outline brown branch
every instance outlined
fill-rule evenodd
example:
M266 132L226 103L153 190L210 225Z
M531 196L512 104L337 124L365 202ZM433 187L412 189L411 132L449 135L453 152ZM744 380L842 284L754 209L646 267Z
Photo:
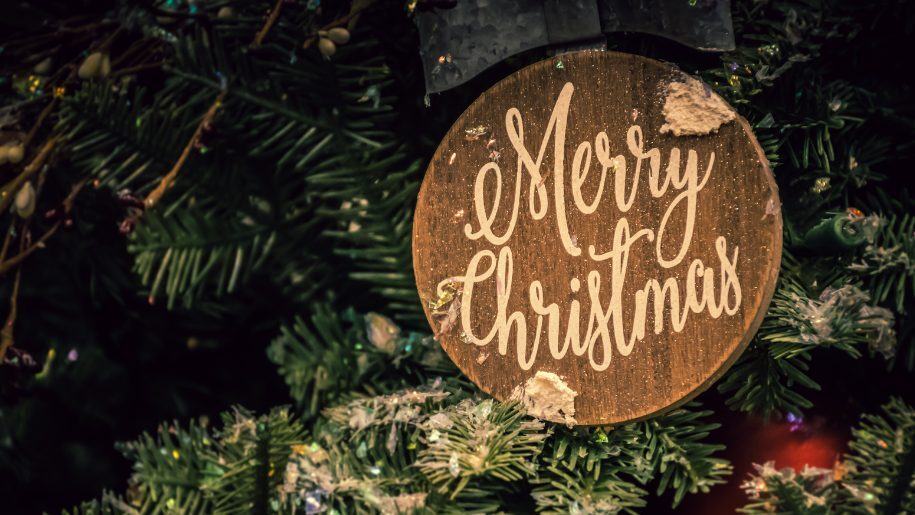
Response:
M211 21L208 15L204 13L192 13L180 11L171 11L154 7L145 7L146 10L157 17L185 19L194 19L204 23Z
M28 149L29 145L37 133L40 127L59 102L58 97L53 97L41 112L35 123L22 143L24 149Z
M340 18L322 27L319 31L325 31L342 25L347 23L354 18L370 7L371 7L373 2L369 2L357 9L352 11L347 15ZM318 38L318 34L311 35L304 42L302 46L303 50L309 48Z
M48 104L43 108L36 121L28 133L23 143L23 147L27 150L32 141L37 134L41 126L47 118L53 111L59 103L59 98L55 95ZM72 80L77 76L79 66L76 63L79 58L75 58L55 72L54 77L49 82L49 87L55 88ZM67 76L58 83L55 79L63 73ZM116 35L117 31L113 34Z
M9 228L6 233L2 246L0 249L0 262L4 261L5 259L14 235L14 228L16 221L16 217L12 217Z
M79 26L73 27L69 27L64 24L59 26L51 32L42 31L41 33L23 37L18 39L6 42L7 47L15 48L21 45L33 44L46 39L51 39L66 34L74 34L83 32L92 31L103 26L112 25L117 22L109 20L105 20L98 22L94 22Z
M21 263L31 254L36 250L43 247L45 242L59 230L63 222L58 220L37 240L14 256L4 261L0 262L0 277L4 274ZM71 212L75 199L80 191L87 182L86 178L73 186L71 191L62 203L65 214Z
M158 61L150 63L146 63L130 67L120 69L112 72L110 76L113 77L118 77L124 75L138 72L153 69L160 68L166 63L163 61Z
M186 161L195 145L199 140L203 131L205 126L211 122L222 103L226 93L225 89L217 97L201 120L192 136L185 146L180 156L172 168L161 180L155 189L148 194L144 201L144 205L146 209L153 207L161 198L170 187L172 187L178 174Z
M269 32L278 19L283 6L284 0L277 0L275 4L263 26L257 34L251 46L253 47L257 47L261 45Z
M13 336L13 330L18 312L18 298L21 275L21 268L18 269L14 279L13 286L10 298L10 307L8 315L0 333L0 366L4 363L5 357L8 349L12 347L14 342Z
M26 258L39 248L43 247L45 241L55 234L62 224L62 221L57 221L36 241L31 244L31 245L7 260L0 262L0 276L4 275L8 271L22 263Z
M136 54L141 51L148 55L149 53L157 50L157 42L152 41L149 39L139 39L132 42L129 47L116 58L111 60L111 65L112 69L118 68L118 67L126 62Z
M97 46L94 49L94 51L103 52L108 52L109 48L116 38L121 34L123 30L123 26L118 26Z

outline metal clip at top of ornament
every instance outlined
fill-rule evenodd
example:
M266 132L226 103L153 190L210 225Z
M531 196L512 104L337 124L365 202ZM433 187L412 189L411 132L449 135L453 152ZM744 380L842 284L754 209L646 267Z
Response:
M431 1L428 9L417 9L416 20L419 27L422 59L427 93L437 93L459 86L493 65L507 58L533 48L554 45L568 46L603 39L604 34L616 32L641 32L661 36L703 51L723 52L735 49L730 0L459 0L440 9Z

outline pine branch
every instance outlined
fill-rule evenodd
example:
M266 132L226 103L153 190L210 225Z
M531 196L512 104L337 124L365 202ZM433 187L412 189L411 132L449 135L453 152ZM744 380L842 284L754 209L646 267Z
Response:
M732 368L718 387L720 392L732 394L726 403L731 408L743 412L760 414L767 420L774 415L789 413L799 415L812 406L811 402L797 391L797 386L819 391L821 387L807 375L811 354L807 352L777 359L764 347L754 343L744 354Z
M155 512L155 507L173 509L181 505L191 513L208 513L213 507L200 491L207 476L212 473L212 467L208 462L207 453L212 444L211 436L205 426L193 422L185 429L176 423L160 425L155 436L145 434L137 441L119 445L126 458L134 460L134 473L129 481L133 487L129 505L139 513Z
M128 251L135 255L135 269L144 284L150 287L149 297L151 304L162 290L171 309L179 299L184 306L190 306L205 293L211 291L218 295L234 292L266 263L284 225L254 212L250 215L243 213L224 213L224 207L201 202L193 207L175 211L171 214L149 213L131 236Z
M181 147L191 132L191 109L179 109L163 100L148 106L143 102L143 92L137 89L133 95L117 95L104 85L88 83L64 101L56 128L66 141L69 161L88 176L97 179L100 187L107 186L118 191L128 188L141 189L150 188L153 181L157 180L179 156L176 149Z
M712 414L711 410L697 411L690 410L698 407L698 403L692 403L685 408L678 409L653 420L639 423L641 433L648 437L644 445L645 453L640 457L648 465L644 468L651 471L658 482L657 495L673 490L673 507L678 506L687 493L707 493L711 486L725 482L725 477L731 474L732 468L728 461L714 456L718 452L724 449L723 445L702 442L711 431L721 426L716 423L708 423L702 420Z
M907 295L915 296L915 233L915 218L906 213L898 217L894 215L885 220L874 239L864 250L861 260L850 265L851 270L868 278L868 285L878 303L882 303L890 299L898 312L904 315Z
M71 510L64 509L61 515L140 515L142 512L137 508L131 505L120 498L108 492L104 492L101 499L82 503ZM181 513L190 515L196 512L194 506L180 506ZM175 508L180 508L176 504Z
M283 480L282 472L295 446L304 445L304 428L285 409L277 408L269 414L256 418L247 411L237 408L233 412L223 413L223 428L217 435L210 462L216 464L216 476L204 483L203 488L212 502L212 514L267 514L276 490Z
M915 465L913 455L915 444L915 410L898 399L892 399L883 409L884 415L865 415L859 427L853 431L853 438L849 445L850 451L846 459L851 466L846 479L852 499L847 502L865 512L894 513L906 513L915 509Z
M339 315L330 305L318 304L311 307L308 322L298 317L291 326L283 326L279 335L268 349L268 356L278 367L290 388L292 397L305 417L310 418L318 414L323 407L334 404L357 392L373 394L388 393L412 383L422 383L434 374L456 375L456 371L435 340L414 333L402 334L400 328L384 316L373 313L358 318L352 308Z
M823 285L822 289L804 286L798 271L803 268L793 257L786 256L779 284L766 317L756 336L754 344L730 371L719 386L719 391L731 394L728 405L741 411L758 413L764 417L790 412L798 415L811 406L810 401L794 390L795 386L818 390L820 386L806 374L813 351L825 348L841 350L853 358L860 358L864 346L871 353L881 353L887 357L892 356L896 345L893 313L872 304L870 295L845 275L832 273L813 282Z
M531 482L535 485L532 494L540 513L635 513L634 509L645 506L648 493L639 487L648 475L644 468L642 458L644 436L639 431L635 423L612 430L609 435L601 428L578 428L574 430L556 428L556 436L547 444L552 448L543 453L538 464L538 477Z
M742 484L751 501L740 511L748 514L781 513L827 514L834 513L867 514L885 514L908 513L915 509L915 454L912 450L915 444L912 431L915 426L915 411L898 399L893 399L883 407L884 415L864 415L861 425L855 430L844 461L837 461L831 469L805 467L800 473L788 468L777 471L771 462L756 466L757 472Z
M472 481L495 480L507 482L519 481L536 473L531 460L538 454L549 433L542 422L528 419L524 416L523 409L515 403L496 403L491 400L479 402L465 400L437 414L444 416L441 429L433 428L428 434L429 445L419 451L416 465L443 494L448 494L451 499L456 499ZM437 439L432 437L432 430L441 433Z

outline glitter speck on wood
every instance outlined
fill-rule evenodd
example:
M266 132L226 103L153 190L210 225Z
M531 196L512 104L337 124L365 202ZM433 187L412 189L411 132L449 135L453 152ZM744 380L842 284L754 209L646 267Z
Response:
M464 130L465 139L469 141L475 141L489 134L489 128L483 125L478 125L471 127Z

